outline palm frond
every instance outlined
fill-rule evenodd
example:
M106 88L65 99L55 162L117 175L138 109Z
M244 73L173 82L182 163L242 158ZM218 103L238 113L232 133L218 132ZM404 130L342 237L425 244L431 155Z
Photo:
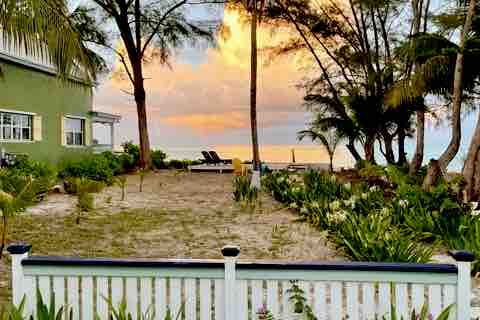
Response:
M20 2L16 0L1 0L0 5L0 22L1 34L4 48L12 52L21 52L27 56L45 60L55 66L60 77L65 79L74 75L88 81L95 80L95 70L94 65L87 54L79 36L69 19L65 0L24 0Z

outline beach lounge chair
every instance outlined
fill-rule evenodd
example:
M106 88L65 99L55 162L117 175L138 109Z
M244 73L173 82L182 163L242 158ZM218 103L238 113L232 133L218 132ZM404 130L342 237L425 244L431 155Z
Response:
M215 163L232 164L232 159L221 159L217 153L215 152L217 151L209 151L209 153L211 157L215 162Z
M204 163L208 165L212 165L216 164L215 160L211 157L210 153L206 151L203 151L201 152L205 160Z

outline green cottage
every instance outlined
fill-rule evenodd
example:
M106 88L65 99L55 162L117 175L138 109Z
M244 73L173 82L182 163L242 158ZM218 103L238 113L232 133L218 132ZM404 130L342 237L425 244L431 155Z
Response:
M114 124L119 122L120 117L115 115L93 111L93 90L91 86L72 78L72 83L63 83L56 78L55 68L29 58L4 52L0 50L0 68L2 75L0 82L0 158L4 159L13 155L27 155L32 159L54 162L69 154L92 152L100 152L113 149L114 143ZM100 145L93 135L93 130L99 125L106 125L110 127L109 137L101 137L108 142Z

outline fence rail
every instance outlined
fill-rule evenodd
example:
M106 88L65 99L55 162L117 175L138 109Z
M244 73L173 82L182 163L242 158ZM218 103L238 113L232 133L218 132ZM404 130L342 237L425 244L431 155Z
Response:
M149 312L158 320L163 320L168 310L175 314L182 309L187 320L238 320L257 319L257 312L264 307L273 313L275 319L296 319L291 297L292 282L303 290L307 302L319 320L338 320L346 318L353 320L369 320L379 316L389 316L393 304L396 315L407 318L411 312L427 304L432 315L436 316L450 304L456 305L450 319L463 320L470 318L470 266L473 256L467 252L453 252L453 256L457 261L456 265L446 264L366 263L361 262L287 263L236 261L240 251L235 247L225 247L222 251L225 260L127 260L29 256L30 245L13 245L8 248L12 258L13 303L17 304L26 297L26 314L34 314L37 289L47 303L54 292L56 308L66 306L73 311L73 320L93 320L97 314L101 319L107 319L110 311L106 298L116 305L124 300L134 319Z

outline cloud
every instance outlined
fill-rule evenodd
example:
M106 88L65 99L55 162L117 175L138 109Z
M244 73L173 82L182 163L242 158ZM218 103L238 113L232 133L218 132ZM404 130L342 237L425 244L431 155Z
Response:
M217 136L227 131L249 129L250 65L250 29L239 11L225 9L224 21L228 28L229 37L219 39L217 47L205 49L204 58L199 61L185 61L179 58L172 62L172 68L153 63L145 65L145 82L147 94L147 110L150 123L158 123L163 125L150 127L151 136L160 136L155 131L165 127L189 129L204 135ZM279 58L267 66L268 56L262 49L285 39L285 34L262 27L259 33L259 47L258 94L257 105L259 124L267 127L288 125L291 119L304 118L305 110L301 108L303 94L296 87L302 77L295 59ZM130 84L126 81L115 77L101 86L96 97L97 108L107 111L121 114L131 126L136 113L133 98L121 91L131 91ZM295 121L293 132L302 125Z
M174 126L185 126L193 129L201 133L220 133L228 129L244 129L248 127L250 123L248 117L238 112L228 112L230 113L218 114L195 114L174 116L170 116L162 119L162 122Z

